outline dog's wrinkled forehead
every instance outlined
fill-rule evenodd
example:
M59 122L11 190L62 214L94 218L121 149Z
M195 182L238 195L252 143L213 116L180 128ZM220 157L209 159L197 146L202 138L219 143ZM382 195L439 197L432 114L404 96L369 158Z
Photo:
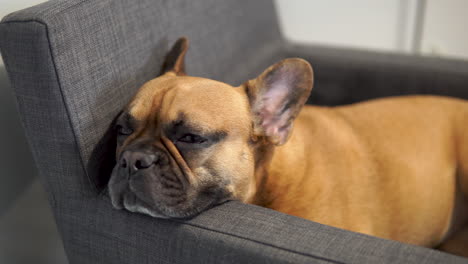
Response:
M166 74L148 82L142 86L132 101L129 105L127 110L132 117L140 121L152 119L165 123L173 122L183 115L189 120L196 121L199 125L207 128L218 129L220 126L226 130L232 130L246 129L249 127L248 120L249 112L248 99L240 88L236 88L224 83L208 79L186 76L178 76Z

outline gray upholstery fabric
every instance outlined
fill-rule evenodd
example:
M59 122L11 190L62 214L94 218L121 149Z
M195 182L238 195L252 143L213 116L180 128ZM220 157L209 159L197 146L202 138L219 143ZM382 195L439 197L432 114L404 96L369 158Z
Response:
M5 22L34 20L47 28L50 41L50 52L56 65L67 65L55 69L66 107L70 113L70 122L78 144L83 164L87 166L94 147L101 138L112 120L143 83L157 76L168 47L180 36L187 36L191 41L190 51L187 56L187 70L191 75L208 77L232 83L241 82L259 73L264 67L278 59L279 37L272 4L266 5L264 1L249 2L244 9L238 3L230 2L219 4L215 1L204 0L202 5L186 1L117 1L73 1L46 3L6 17ZM249 45L253 37L260 41L259 46ZM262 14L254 14L255 10L262 10Z
M461 60L413 56L388 52L376 52L319 46L309 46L289 44L285 50L285 55L291 57L302 57L311 62L315 71L315 85L309 103L328 105L334 105L347 104L369 99L387 96L393 96L415 94L433 94L457 97L468 99L468 62Z
M315 69L319 76L325 76L323 84L317 83L318 101L337 103L361 99L350 95L341 76L360 74L366 79L387 81L384 70L373 75L380 65L389 65L386 57L376 61L368 59L348 73L338 58L306 49L287 48L279 33L273 3L265 0L249 1L210 0L196 1L170 0L113 1L105 0L73 0L48 2L7 16L0 25L0 49L17 98L22 120L40 175L48 194L70 263L370 263L381 262L424 263L461 263L467 260L436 251L371 237L341 230L258 207L234 202L228 202L187 221L161 220L113 209L107 197L102 191L107 179L105 164L112 163L112 136L106 132L113 119L132 96L141 84L157 75L168 47L180 36L185 35L192 41L187 58L188 74L216 79L237 85L257 75L270 64L286 56L298 54L318 62ZM418 81L409 74L420 70L417 66L408 68L407 83ZM351 66L361 57L342 57ZM361 95L364 99L369 88L363 86ZM419 58L408 58L409 62L418 62ZM373 66L368 71L366 64Z

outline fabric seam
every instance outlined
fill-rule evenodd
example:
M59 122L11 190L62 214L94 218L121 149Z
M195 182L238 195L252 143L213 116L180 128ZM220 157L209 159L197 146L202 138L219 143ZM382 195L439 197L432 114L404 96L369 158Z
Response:
M200 225L174 220L174 222L182 223L182 224L202 229L229 236L234 237L263 245L282 250L296 254L313 258L321 260L338 264L347 264L345 263L337 260L331 259L324 257L297 251L279 246L260 241L242 236L229 233L218 230L208 228Z
M229 233L209 228L194 224L181 221L173 220L168 221L179 223L183 225L190 226L204 230L232 237L251 242L265 246L274 248L280 250L303 256L328 262L338 264L345 264L347 263L332 259L324 257L293 250L279 246L260 241L242 236ZM120 237L113 236L107 233L97 231L98 233L111 239L117 239L126 244L129 245L128 241L118 238Z

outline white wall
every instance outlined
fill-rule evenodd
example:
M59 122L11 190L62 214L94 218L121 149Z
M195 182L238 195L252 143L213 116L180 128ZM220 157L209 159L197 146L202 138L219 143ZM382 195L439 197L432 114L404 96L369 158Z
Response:
M422 53L439 56L458 57L468 58L468 35L467 31L468 27L468 1L464 0L429 0L427 4L423 34L422 35Z
M391 50L408 51L410 47L411 33L413 29L412 21L414 0L356 0L352 1L334 0L323 1L319 0L276 0L277 9L280 17L280 25L286 38L295 42L329 44L339 46L347 46L383 50Z
M466 31L468 24L468 1L464 0L357 0L350 1L340 0L275 0L280 19L280 26L285 37L292 41L302 43L315 43L329 45L412 53L417 54L453 57L468 59L468 35ZM421 21L420 28L415 22ZM417 14L421 10L421 17Z

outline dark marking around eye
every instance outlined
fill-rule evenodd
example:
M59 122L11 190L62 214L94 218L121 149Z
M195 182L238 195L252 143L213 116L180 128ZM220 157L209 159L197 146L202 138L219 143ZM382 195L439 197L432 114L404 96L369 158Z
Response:
M123 112L119 117L117 120L117 124L127 128L133 128L136 126L137 120L131 115L127 112Z
M204 130L201 126L188 122L185 113L179 113L177 119L171 122L165 126L164 131L170 140L174 142L188 134L198 135L206 139L208 139L201 144L206 147L213 144L218 142L222 140L227 136L227 132L223 131L208 131Z
M131 129L127 127L118 125L117 127L117 131L119 134L120 135L125 135L127 136L133 133L134 132L133 129Z
M209 138L214 142L219 142L224 139L227 135L228 134L224 131L215 131L217 132L210 133L208 134L208 138Z
M129 135L133 133L136 126L137 120L127 112L122 112L122 114L118 117L115 125L115 129L118 134L121 138Z

